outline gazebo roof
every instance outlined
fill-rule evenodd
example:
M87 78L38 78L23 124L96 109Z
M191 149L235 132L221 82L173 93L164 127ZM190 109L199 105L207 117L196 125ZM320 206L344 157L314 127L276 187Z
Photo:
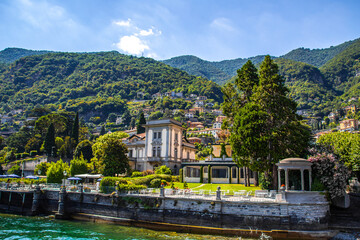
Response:
M313 164L306 159L300 158L287 158L282 160L278 163L276 165L281 168L282 167L290 168L309 167Z

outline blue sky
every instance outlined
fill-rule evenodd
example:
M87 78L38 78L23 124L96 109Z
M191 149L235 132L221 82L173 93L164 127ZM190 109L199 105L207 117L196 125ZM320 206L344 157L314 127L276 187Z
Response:
M76 52L87 52L115 50L127 54L151 57L160 60L182 55L194 55L206 60L216 61L227 59L242 58L265 54L279 56L299 47L312 48L326 48L360 37L360 1L340 0L228 0L1 0L0 5L0 49L11 47L19 47L28 49Z

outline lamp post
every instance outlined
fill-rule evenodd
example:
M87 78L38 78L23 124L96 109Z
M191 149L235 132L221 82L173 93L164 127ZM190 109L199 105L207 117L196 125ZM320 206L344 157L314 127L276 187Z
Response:
M63 185L65 189L66 187L66 179L67 173L64 169L63 173L64 177L64 184Z

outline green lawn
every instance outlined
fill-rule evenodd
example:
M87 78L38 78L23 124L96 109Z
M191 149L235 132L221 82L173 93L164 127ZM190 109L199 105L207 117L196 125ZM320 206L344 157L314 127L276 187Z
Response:
M188 188L192 189L195 191L203 190L207 190L216 191L218 186L222 187L221 188L221 190L225 190L225 191L229 190L229 194L232 195L234 191L245 190L250 191L261 190L261 188L260 187L256 187L252 185L250 187L246 187L242 184L210 184L192 183L188 183ZM184 184L179 182L175 182L174 184L176 188L183 189ZM170 186L165 187L168 188L170 188Z

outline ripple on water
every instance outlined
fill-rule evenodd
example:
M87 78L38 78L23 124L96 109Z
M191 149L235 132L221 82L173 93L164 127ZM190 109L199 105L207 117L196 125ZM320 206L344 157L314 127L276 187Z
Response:
M112 224L103 224L87 222L64 221L60 221L45 217L28 217L0 214L0 239L11 240L17 239L26 240L77 240L169 240L198 240L202 239L211 240L234 240L239 238L226 237L206 235L184 234L173 232L159 232L141 228L126 227Z

